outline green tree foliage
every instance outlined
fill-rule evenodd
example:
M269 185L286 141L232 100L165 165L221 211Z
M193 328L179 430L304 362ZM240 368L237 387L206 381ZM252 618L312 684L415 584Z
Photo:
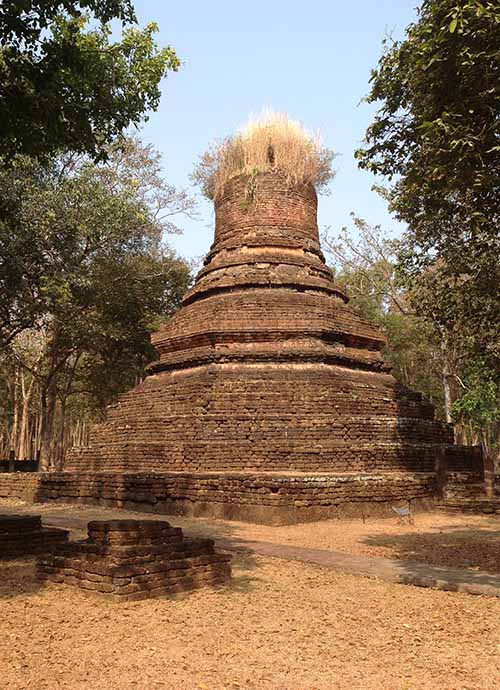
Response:
M478 358L469 362L465 370L462 385L464 390L460 398L454 403L453 410L455 418L459 420L463 418L470 421L476 430L481 430L500 422L500 397L498 385L495 375L486 363Z
M420 392L435 405L438 417L454 425L457 442L468 444L481 444L489 459L494 463L498 447L498 435L500 428L500 388L498 384L498 371L492 368L490 360L471 353L469 338L448 331L430 309L425 317L415 311L413 306L420 299L432 300L432 295L412 294L407 284L401 281L398 257L400 241L386 236L379 226L372 226L354 215L354 229L343 228L339 237L335 238L328 232L324 239L325 247L333 259L336 281L344 287L351 299L351 303L364 317L380 326L388 340L383 355L393 369L393 374L402 384ZM425 282L427 290L432 281Z
M107 164L99 165L71 156L56 160L50 168L33 163L32 159L20 159L3 173L17 191L17 213L21 238L28 237L36 271L27 273L20 269L19 277L23 306L34 319L32 325L41 340L39 357L25 358L18 344L23 331L11 338L7 355L35 377L41 401L41 443L46 459L54 443L54 422L58 403L64 409L69 395L87 395L94 409L99 409L135 382L155 353L149 342L149 333L177 307L190 279L189 267L164 245L164 232L174 230L174 215L191 212L194 203L182 192L178 192L161 178L159 157L149 148L129 139L124 147L111 148ZM6 314L10 307L8 302L3 310ZM7 300L2 295L0 305Z
M16 166L8 168L0 168L0 350L8 346L17 335L34 324L45 308L39 298L40 279L44 269L44 250L41 238L32 237L28 226L24 225L21 213L23 202L29 195L32 187L43 180L44 172L28 159L17 162Z
M136 125L145 120L147 110L156 110L160 97L159 82L168 70L177 70L180 63L174 49L170 47L160 49L153 38L158 28L153 22L141 30L137 26L133 8L129 0L24 0L3 0L0 7L0 154L9 160L18 153L38 157L66 151L83 152L98 160L106 155L106 146L117 138L131 125ZM110 20L118 20L123 27L120 41L111 41Z
M404 41L386 44L385 51L373 73L368 101L380 104L374 120L367 131L365 146L357 152L360 166L384 177L390 186L384 192L396 217L409 223L399 248L399 274L408 291L412 307L440 332L444 352L458 351L453 364L444 368L444 377L461 381L454 406L455 417L477 431L479 423L486 425L480 436L490 436L495 424L491 412L500 400L500 238L499 232L500 184L500 6L497 0L423 0L417 21L408 27ZM450 393L447 407L450 411L453 397Z
M498 371L492 369L488 361L478 356L466 362L460 383L462 388L460 397L453 403L453 419L458 423L469 428L474 435L479 438L488 464L493 473L500 470L499 438L500 430L500 391Z
M174 217L193 210L193 201L182 191L178 191L162 178L160 156L149 147L141 145L132 138L107 149L108 161L106 165L97 166L75 155L67 155L48 165L27 157L19 157L13 165L0 169L0 221L0 348L7 346L21 332L40 323L65 289L59 284L62 279L67 281L71 270L76 275L80 270L83 281L85 270L84 262L93 258L95 249L115 258L143 243L149 252L164 232L178 232Z
M404 40L389 44L372 75L369 102L379 103L379 109L366 135L366 145L356 153L361 166L389 180L388 197L391 209L409 226L401 244L400 265L405 280L411 289L417 311L437 322L454 337L459 337L468 345L471 355L487 359L491 368L496 369L500 360L500 311L497 306L500 293L500 237L498 232L500 196L500 5L496 0L423 0L417 21L409 26Z
M420 392L435 405L439 416L444 419L452 413L446 410L443 386L443 365L449 358L449 354L442 351L439 334L433 325L414 313L407 291L400 283L397 268L398 240L387 237L379 226L372 226L364 220L352 214L354 225L352 229L344 228L336 239L329 231L323 239L324 246L332 258L336 281L345 289L350 299L350 304L364 317L381 328L388 340L383 355L393 369L393 374L402 384Z

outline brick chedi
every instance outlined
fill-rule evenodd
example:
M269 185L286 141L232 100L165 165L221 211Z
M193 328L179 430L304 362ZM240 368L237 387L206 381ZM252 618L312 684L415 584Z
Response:
M88 539L78 542L71 542L58 548L52 553L39 559L37 563L38 579L76 586L88 591L106 595L117 601L135 600L178 593L204 586L215 586L223 584L230 579L231 571L230 564L231 556L216 552L211 539L188 539L184 537L181 529L172 527L168 522L155 520L112 520L108 521L93 521L88 524Z
M359 317L333 279L320 248L317 221L317 196L312 184L292 184L278 172L262 172L251 177L241 175L231 178L215 203L215 240L192 288L185 295L182 307L152 339L160 357L149 369L148 377L109 409L105 422L95 427L89 447L71 449L64 468L70 473L92 473L92 482L104 482L103 473L121 473L128 482L132 475L170 474L191 487L208 473L217 484L218 503L231 504L233 515L253 519L234 510L244 499L245 488L251 480L281 476L278 488L269 489L271 501L290 494L289 506L325 508L310 515L330 515L333 505L324 491L309 491L307 487L338 480L340 475L359 475L374 474L392 488L383 500L420 497L423 480L429 495L436 459L454 452L452 428L434 419L433 407L396 382L381 354L385 339L378 328ZM195 505L198 499L174 489L160 500L186 510L186 502ZM297 472L307 488L299 496L293 495ZM209 514L212 497L202 489L199 499ZM400 476L405 487L419 485L416 494L393 487ZM228 472L235 476L234 493L227 489ZM356 500L371 500L362 491ZM113 505L113 491L105 496ZM57 481L74 481L67 475Z
M121 398L109 412L106 422L96 427L90 448L71 451L66 469L134 471L188 470L310 471L433 470L436 449L453 442L449 428L433 419L433 408L396 383L380 353L385 340L379 330L359 317L349 305L346 295L335 284L320 249L316 218L317 202L313 186L290 188L278 174L268 173L256 177L252 199L248 199L247 180L242 177L233 179L216 205L215 241L192 289L185 295L182 308L152 340L160 355L143 384Z

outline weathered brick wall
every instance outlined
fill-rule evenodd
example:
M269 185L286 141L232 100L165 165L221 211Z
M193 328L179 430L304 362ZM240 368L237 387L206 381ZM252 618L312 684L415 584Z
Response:
M65 472L42 475L36 500L44 502L81 503L165 514L180 514L244 520L273 524L284 524L310 520L361 515L391 514L391 505L402 500L411 502L432 501L435 493L434 473L409 474L392 472L388 473L334 475L305 475L301 474L196 472L192 473L138 474Z
M69 534L68 530L42 527L41 517L36 515L14 515L10 514L4 515L0 514L0 558L5 559L16 558L33 554L47 552L59 545L67 542Z
M69 470L103 469L121 471L133 469L137 471L247 470L346 471L398 470L433 471L436 449L453 441L448 427L432 420L432 408L421 402L418 396L400 397L401 393L390 376L365 372L352 372L330 366L290 366L252 367L220 364L174 375L167 373L149 377L141 386L125 396L109 414L106 422L95 430L92 449L74 449L66 465Z
M41 475L37 473L0 473L0 499L14 499L29 502L34 502L40 485L40 479Z

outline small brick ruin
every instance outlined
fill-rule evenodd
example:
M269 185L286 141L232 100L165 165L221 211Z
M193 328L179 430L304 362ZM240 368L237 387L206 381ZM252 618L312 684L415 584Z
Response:
M35 554L49 552L58 546L67 542L69 532L63 529L42 527L41 515L29 515L1 514L0 519L0 559L9 559L18 558Z
M146 379L109 408L106 420L94 428L89 447L72 448L65 461L69 479L76 474L100 477L160 474L178 479L176 491L185 476L219 473L219 496L237 518L236 505L244 506L248 492L241 488L257 474L274 473L282 478L277 495L294 494L293 474L309 477L356 474L364 493L363 475L385 477L388 487L397 485L396 476L441 475L446 457L459 458L465 469L475 470L478 455L473 449L455 447L452 427L435 419L433 406L395 380L382 356L384 337L379 329L359 316L336 284L321 252L317 222L317 197L312 185L292 185L277 172L266 172L252 177L252 194L250 198L248 178L239 175L230 180L215 205L215 240L192 288L184 296L182 308L152 337L160 359L150 366ZM214 514L208 502L193 496L177 500L177 509L189 511L189 501L205 506L205 515ZM255 519L262 521L263 511L259 493L254 491ZM294 500L314 503L315 494L307 489ZM241 476L232 488L223 476L228 473ZM283 522L291 520L285 500L282 505ZM365 499L380 502L380 491ZM245 507L240 519L253 519ZM111 478L106 493L113 493ZM175 503L175 493L166 502Z
M205 586L217 586L226 583L231 577L231 556L215 551L213 539L186 539L181 529L173 527L166 521L154 520L111 520L88 522L88 539L78 542L71 542L56 549L37 561L37 576L41 580L70 585L103 595L117 601L127 601L174 594Z

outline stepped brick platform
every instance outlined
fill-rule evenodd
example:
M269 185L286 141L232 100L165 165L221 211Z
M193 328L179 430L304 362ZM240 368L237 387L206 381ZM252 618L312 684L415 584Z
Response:
M163 486L172 486L173 496L165 498L180 507L185 498L174 498L186 482L179 478L182 472L192 488L193 475L217 484L214 501L239 508L243 516L251 478L228 480L228 473L253 475L258 483L263 473L278 473L283 478L273 500L276 510L289 511L288 500L303 501L303 509L317 503L316 480L330 486L330 475L358 475L358 481L345 480L342 501L350 503L366 490L365 474L384 478L392 501L395 486L406 499L405 487L423 475L441 476L447 460L465 470L475 471L478 457L474 449L454 448L452 427L434 418L434 408L419 395L396 382L381 354L385 339L379 329L356 314L326 264L319 243L316 190L310 185L291 185L280 173L270 172L247 178L241 175L230 180L215 205L215 240L193 287L185 294L182 307L152 339L160 358L151 366L144 382L122 397L108 411L106 420L94 428L89 447L72 449L65 460L70 484L74 473L82 473L82 484L90 471L109 486L108 472L113 472L130 482L130 475L164 474ZM212 507L203 495L190 495L189 500L211 515ZM297 496L294 472L312 476ZM207 473L220 473L219 479L206 479ZM371 498L379 502L378 491ZM405 473L409 481L398 479Z
M184 537L181 529L172 527L168 522L155 520L109 520L88 522L88 540L64 545L47 557L38 560L37 569L38 579L76 586L86 590L107 596L117 601L126 601L173 594L205 586L214 586L225 584L231 577L230 556L214 551L214 541L207 539L188 539Z
M488 514L493 515L500 515L500 495L495 498L488 498L483 496L474 498L449 498L442 501L437 504L439 509L452 513Z
M47 553L68 540L68 530L42 527L41 516L37 515L20 515L6 514L0 516L0 558L5 559L16 558L41 553Z
M448 512L457 512L479 514L493 514L500 515L500 476L496 478L491 496L485 495L485 489L484 485L476 475L469 473L463 474L457 472L450 473L442 498L438 504L439 508Z
M51 473L44 476L34 500L45 502L80 503L158 513L213 517L271 524L286 524L330 518L391 514L390 506L396 501L405 500L416 506L429 507L435 492L435 477L433 473L326 474L257 472L253 473L161 473L155 474L83 473Z

